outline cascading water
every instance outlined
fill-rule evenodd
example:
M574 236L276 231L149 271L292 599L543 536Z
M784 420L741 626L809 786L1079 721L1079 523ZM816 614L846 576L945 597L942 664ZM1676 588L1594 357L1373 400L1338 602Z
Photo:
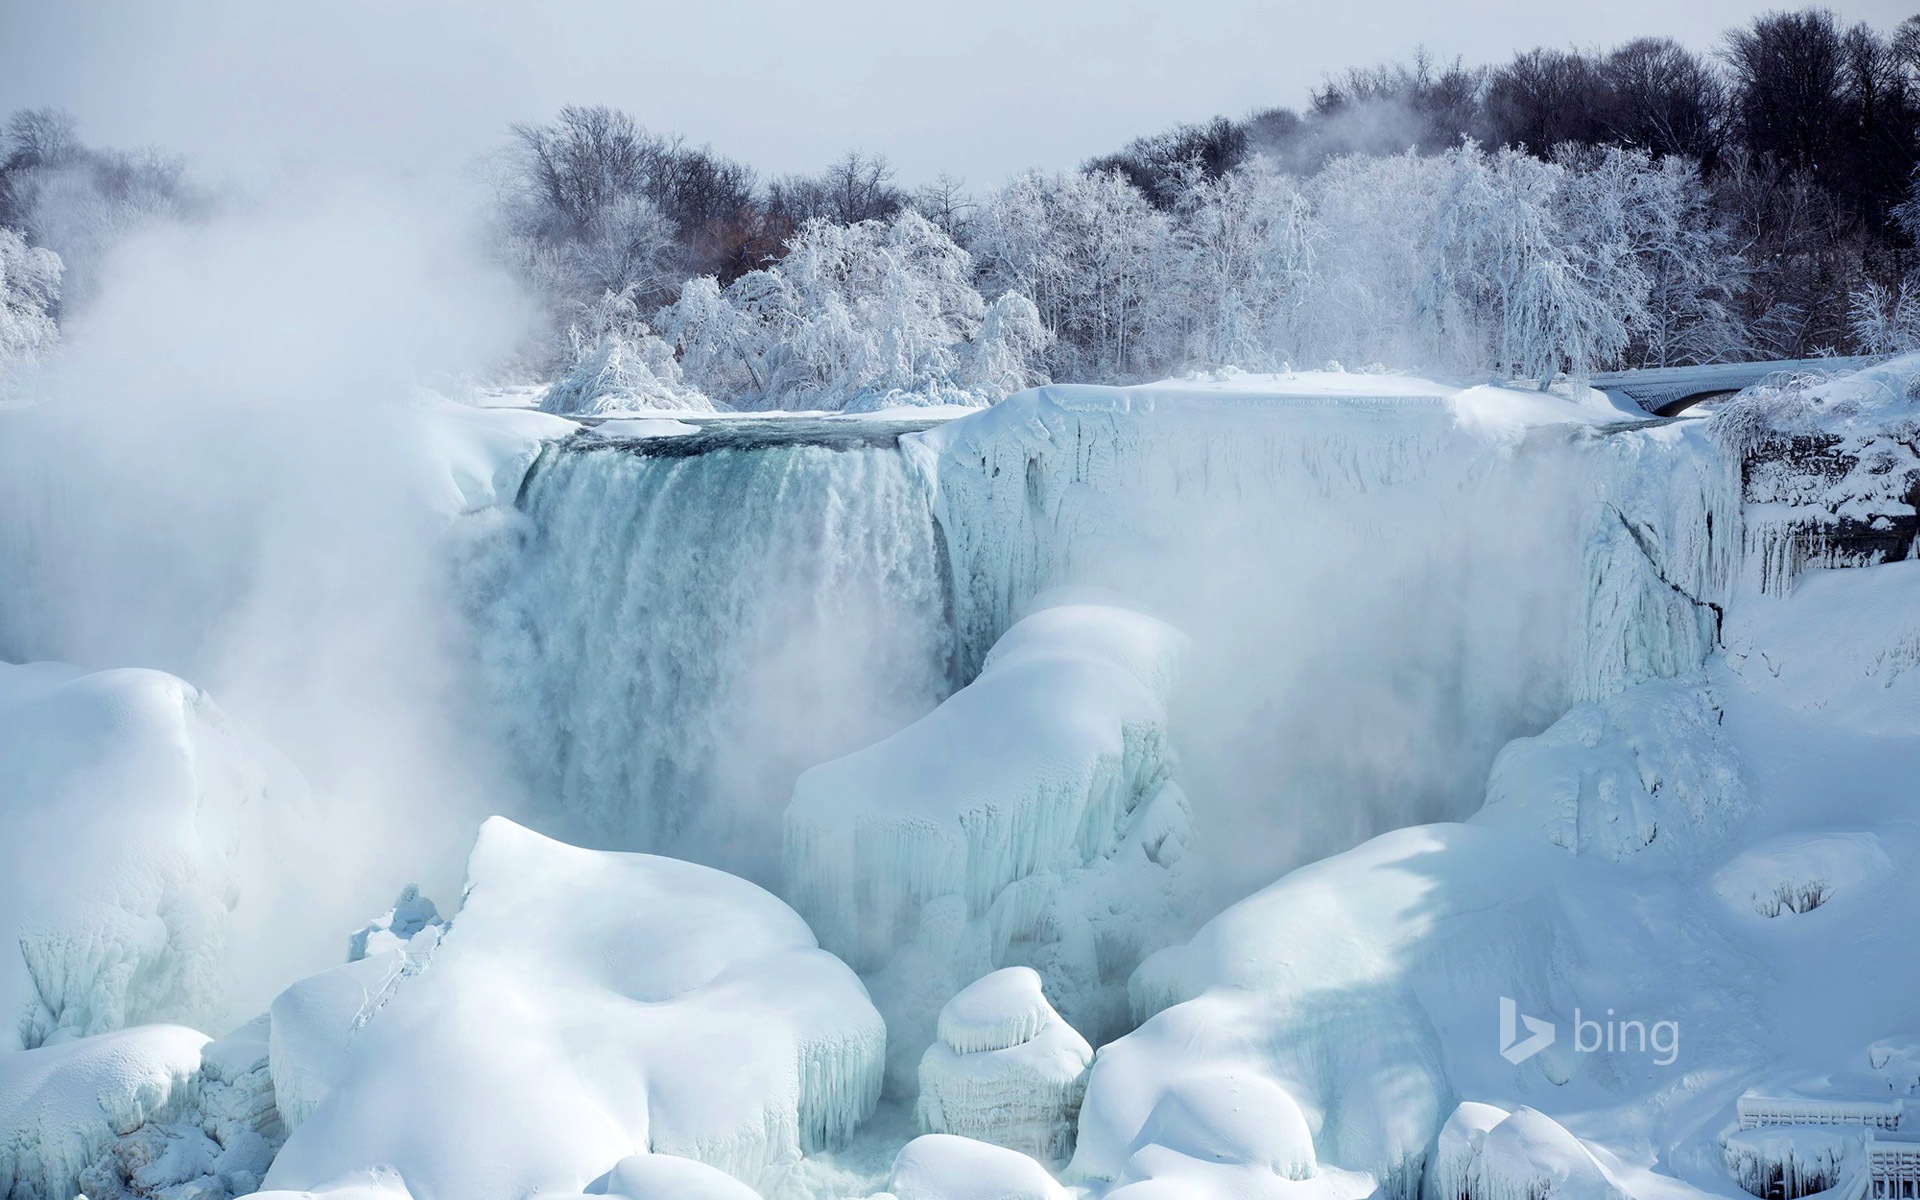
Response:
M677 437L609 438L585 434L547 448L522 487L515 528L491 582L478 588L474 618L481 673L536 805L580 837L605 844L680 854L772 882L780 815L800 770L867 744L920 716L951 690L952 644L942 552L926 495L898 452L897 429L880 423L729 422Z

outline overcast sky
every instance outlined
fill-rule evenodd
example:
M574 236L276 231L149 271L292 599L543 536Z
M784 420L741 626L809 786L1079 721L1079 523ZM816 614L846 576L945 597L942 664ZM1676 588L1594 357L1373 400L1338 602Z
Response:
M1178 121L1300 103L1326 74L1427 48L1438 57L1490 63L1531 45L1609 45L1634 35L1665 34L1702 50L1765 6L1746 0L1160 0L972 0L927 4L866 0L504 3L500 0L356 3L168 0L0 0L0 111L51 103L78 114L87 140L108 145L156 144L185 152L215 176L344 161L390 171L442 174L473 163L513 120L541 119L566 102L617 104L657 130L677 131L771 173L816 169L848 147L887 153L910 184L947 169L982 187L1025 167L1061 168ZM1840 16L1889 28L1913 9L1894 0L1838 0Z

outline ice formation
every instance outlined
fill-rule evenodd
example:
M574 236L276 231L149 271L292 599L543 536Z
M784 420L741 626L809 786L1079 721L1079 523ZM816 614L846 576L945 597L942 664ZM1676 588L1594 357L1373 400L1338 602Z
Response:
M1124 979L1141 955L1178 930L1182 896L1192 883L1183 863L1186 816L1165 727L1181 635L1161 621L1109 601L1062 593L1018 623L997 643L977 678L921 721L868 749L803 773L786 816L787 893L828 948L871 977L891 1034L889 1082L908 1095L938 1007L981 966L1032 965L1068 1022L1100 1038L1124 1024Z
M1470 1200L1473 1175L1481 1145L1487 1132L1510 1116L1507 1110L1485 1103L1463 1101L1454 1110L1440 1130L1428 1161L1422 1189L1422 1200Z
M576 1192L630 1155L646 1151L694 1158L749 1182L806 1151L838 1145L871 1112L879 1092L886 1032L855 975L817 946L803 922L778 900L743 880L674 859L576 849L495 817L484 826L470 858L464 904L419 970L396 973L377 956L350 963L296 988L275 1005L275 1081L283 1078L281 1018L289 1007L318 1015L306 1023L315 1038L334 1032L332 1050L304 1049L308 1062L334 1056L337 1066L303 1094L304 1113L267 1177L270 1190L339 1188L390 1169L407 1195L513 1200L541 1190ZM486 1097L485 1103L446 1104L454 1096Z
M1741 815L1746 798L1738 760L1720 731L1724 715L1714 689L1701 674L1680 679L1648 681L1598 702L1581 702L1542 734L1510 743L1496 759L1488 783L1486 802L1473 823L1534 833L1567 850L1622 862L1644 852L1698 854L1713 849Z
M1065 1200L1067 1193L1038 1162L1012 1150L949 1134L926 1134L908 1143L896 1157L889 1183L890 1193L899 1200Z
M1040 976L1028 967L1008 967L985 976L959 991L939 1012L938 1039L923 1055L919 1069L918 1121L925 1132L955 1134L1015 1150L1043 1162L1062 1163L1071 1155L1073 1132L1094 1051L1053 1009L1043 994Z
M255 1193L287 1133L277 1114L269 1069L266 1019L261 1017L228 1036L201 1046L199 1068L183 1090L184 1101L115 1138L93 1164L80 1172L78 1183L90 1200L220 1200Z
M899 456L891 426L822 422L804 437L778 423L741 419L696 435L584 437L550 446L527 478L516 517L491 555L477 560L472 603L481 680L543 812L601 842L693 855L771 882L777 858L777 814L800 770L880 737L930 709L948 690L950 649L936 530L924 495Z
M1471 1200L1626 1200L1623 1192L1615 1186L1591 1152L1561 1125L1534 1109L1523 1106L1475 1138L1463 1194Z
M79 1175L107 1153L116 1138L133 1132L149 1121L167 1120L185 1109L206 1036L180 1026L147 1025L0 1055L0 1195L19 1200L69 1200L79 1189Z
M88 673L58 663L0 666L0 811L8 853L0 887L0 1052L142 1024L171 1020L220 1029L260 1010L274 966L300 961L300 947L260 918L235 917L238 904L265 911L306 875L290 856L306 820L304 786L283 758L236 727L205 693L168 674L132 669Z

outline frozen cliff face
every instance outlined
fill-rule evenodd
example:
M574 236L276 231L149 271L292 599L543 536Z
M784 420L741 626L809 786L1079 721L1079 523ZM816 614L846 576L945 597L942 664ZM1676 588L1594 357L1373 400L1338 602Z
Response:
M1139 958L1178 932L1192 881L1185 858L1186 814L1167 737L1166 713L1181 636L1165 623L1106 600L1063 594L1007 631L976 679L916 724L867 749L802 774L786 817L786 892L827 947L870 976L891 1033L889 1083L910 1096L935 1015L955 990L992 966L1031 965L1069 1022L1101 1038L1125 1023L1124 980Z
M989 974L962 989L939 1011L939 1038L921 1057L917 1117L925 1132L955 1134L1008 1148L1044 1162L1063 1163L1071 1153L1073 1132L1094 1051L1047 1003L1038 974L1026 967L1009 967Z
M1696 857L1714 848L1743 813L1746 798L1738 760L1722 732L1724 713L1713 686L1697 673L1685 679L1648 681L1599 702L1581 702L1540 735L1511 742L1493 763L1485 804L1472 823L1535 834L1566 850L1622 861L1647 852L1665 861L1680 853Z
M264 1006L276 970L301 960L302 940L272 924L275 907L306 875L291 853L308 820L304 787L284 759L234 726L206 694L178 679L152 670L83 671L57 664L0 665L0 826L4 826L5 862L0 867L0 1052L147 1023L176 1020L219 1029Z
M544 819L598 842L685 854L771 882L778 855L778 815L800 770L883 736L929 710L950 688L946 594L937 535L923 492L900 458L893 424L739 420L698 430L587 435L549 447L526 481L517 514L473 572L471 601L482 685Z
M1120 388L1050 387L1014 396L993 409L902 440L930 487L950 556L961 663L977 662L1035 594L1061 584L1105 586L1138 597L1194 638L1175 732L1202 840L1221 854L1221 900L1271 880L1275 872L1346 848L1381 830L1471 813L1494 755L1512 737L1543 728L1578 698L1597 699L1639 680L1695 669L1716 644L1716 614L1738 553L1738 482L1729 457L1701 434L1705 421L1653 422L1609 408L1592 393L1454 387L1401 376L1308 373ZM1263 801L1245 796L1248 779L1262 780Z
M314 1102L274 1163L266 1186L278 1190L352 1189L388 1170L402 1182L399 1194L513 1200L538 1191L578 1192L629 1155L649 1150L694 1158L749 1182L810 1150L838 1145L871 1112L879 1092L886 1031L853 972L818 948L804 923L780 901L743 880L670 858L577 850L495 817L483 827L469 863L465 901L423 966L379 982L346 975L383 969L376 956L334 970L328 992L364 998ZM316 1031L348 1007L336 996L310 1005ZM281 1078L281 1029L276 1028L274 1075Z
M1768 595L1785 593L1808 566L1847 567L1905 560L1913 556L1920 529L1920 355L1907 355L1866 369L1832 376L1814 372L1779 377L1744 391L1714 419L1718 434L1743 462L1743 495L1747 507L1746 570L1749 579Z

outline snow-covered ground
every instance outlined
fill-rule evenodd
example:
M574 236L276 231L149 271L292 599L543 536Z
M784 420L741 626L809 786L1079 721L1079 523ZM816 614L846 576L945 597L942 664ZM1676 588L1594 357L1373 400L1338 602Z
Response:
M0 508L0 653L76 661L0 668L0 1196L206 1200L256 1191L366 1200L706 1197L1382 1197L1388 1200L1655 1200L1865 1188L1920 1130L1920 1023L1909 962L1920 921L1920 519L1912 358L1829 380L1777 379L1670 423L1596 390L1468 387L1384 373L1224 374L1134 388L1044 387L970 415L545 417L530 393L471 407L425 398L383 422L396 522L425 530L374 554L274 507L231 515L137 474L89 495L49 452L77 427L27 407L0 414L7 505ZM174 516L244 533L226 556L174 538L170 572L98 511L162 533ZM462 759L366 790L406 746ZM263 591L293 539L330 568ZM402 550L434 556L433 584L397 603ZM271 493L286 427L246 467ZM382 660L435 684L405 688L364 669Z

